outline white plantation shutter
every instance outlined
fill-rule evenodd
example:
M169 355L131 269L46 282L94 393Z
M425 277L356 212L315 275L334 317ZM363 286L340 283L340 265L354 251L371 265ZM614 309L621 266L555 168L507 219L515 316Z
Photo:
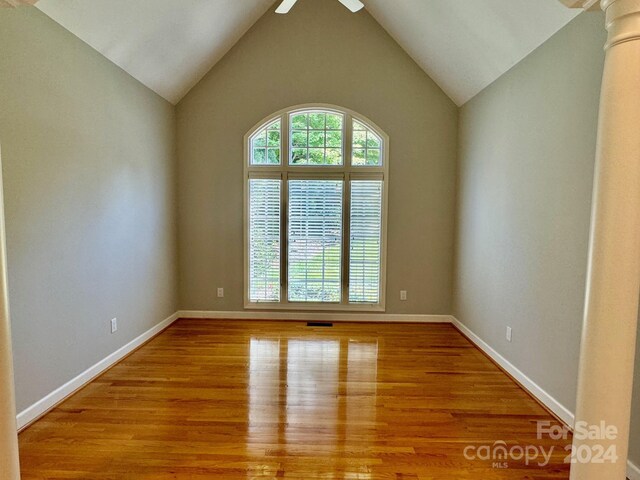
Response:
M378 180L356 180L351 182L350 233L349 284L349 302L356 303L378 303L380 294L381 250L382 210L382 194L383 182Z
M342 221L343 201L343 180L290 180L288 184L289 198L288 221L288 299L292 302L341 302Z
M251 302L280 302L280 262L281 188L281 179L249 179L249 250L249 294Z

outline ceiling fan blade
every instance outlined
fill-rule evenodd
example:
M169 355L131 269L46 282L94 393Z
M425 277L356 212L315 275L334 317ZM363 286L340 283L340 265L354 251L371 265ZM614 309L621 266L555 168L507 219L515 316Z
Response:
M283 0L281 4L278 7L275 12L279 14L284 14L288 13L297 1L298 0Z
M339 0L340 2L352 12L354 13L360 10L364 7L364 4L359 0Z

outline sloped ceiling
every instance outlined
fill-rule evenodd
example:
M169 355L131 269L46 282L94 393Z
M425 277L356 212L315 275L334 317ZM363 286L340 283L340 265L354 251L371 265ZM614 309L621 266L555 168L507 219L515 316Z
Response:
M556 0L365 0L369 12L445 92L457 105L462 105L507 71L548 39L577 15L581 11L568 9Z
M40 0L36 5L40 10L102 54L142 83L169 101L175 104L207 73L266 11L272 4L274 0Z
M273 4L272 0L41 0L36 4L42 11L147 86L172 103L177 103ZM443 90L459 105L465 103L540 45L578 14L578 10L569 10L556 0L364 0L368 11ZM304 1L336 1L332 0L299 0Z

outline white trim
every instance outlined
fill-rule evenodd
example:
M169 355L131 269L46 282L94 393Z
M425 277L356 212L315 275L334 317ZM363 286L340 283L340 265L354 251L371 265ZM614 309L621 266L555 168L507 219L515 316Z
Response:
M550 410L561 420L572 429L575 422L575 414L554 398L547 392L490 346L454 316L450 316L452 325L458 329L463 334L476 346L484 352L503 369L516 379L525 390ZM631 460L627 460L627 476L628 480L640 480L640 467L634 464Z
M17 419L18 431L23 429L41 417L61 402L148 341L163 331L180 318L203 319L260 320L274 320L307 321L313 320L341 322L421 323L450 323L520 383L523 388L536 398L569 426L574 425L574 414L523 373L456 318L451 315L397 314L376 314L312 312L239 311L211 311L181 310L170 316L114 352L18 414ZM640 480L640 468L628 459L627 476L629 480Z
M178 312L180 318L205 319L260 320L281 320L302 321L365 322L398 323L452 323L453 316L447 315L400 314L333 313L323 312L294 312L272 311L194 311L185 310Z
M479 348L515 379L532 395L550 410L567 425L572 428L574 424L575 418L574 414L531 379L490 346L461 322L456 318L452 316L452 324Z
M566 7L571 8L577 8L587 10L595 10L597 5L599 7L599 0L560 0Z
M379 304L354 303L350 304L336 303L313 303L291 302L285 303L255 302L244 305L245 310L288 310L297 312L332 311L349 313L350 312L385 312L384 307Z
M152 338L160 333L177 320L180 316L178 311L156 325L81 373L18 414L17 419L18 430L23 429L45 414L61 402L111 367Z
M640 480L640 467L636 465L630 460L628 460L627 463L628 466L627 471L627 476L629 480Z

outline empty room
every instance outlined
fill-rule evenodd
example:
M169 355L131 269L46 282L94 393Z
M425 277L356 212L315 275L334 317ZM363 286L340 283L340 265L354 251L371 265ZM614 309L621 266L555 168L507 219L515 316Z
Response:
M640 337L638 333L640 287L640 0L0 0L0 480L501 480L640 480Z

